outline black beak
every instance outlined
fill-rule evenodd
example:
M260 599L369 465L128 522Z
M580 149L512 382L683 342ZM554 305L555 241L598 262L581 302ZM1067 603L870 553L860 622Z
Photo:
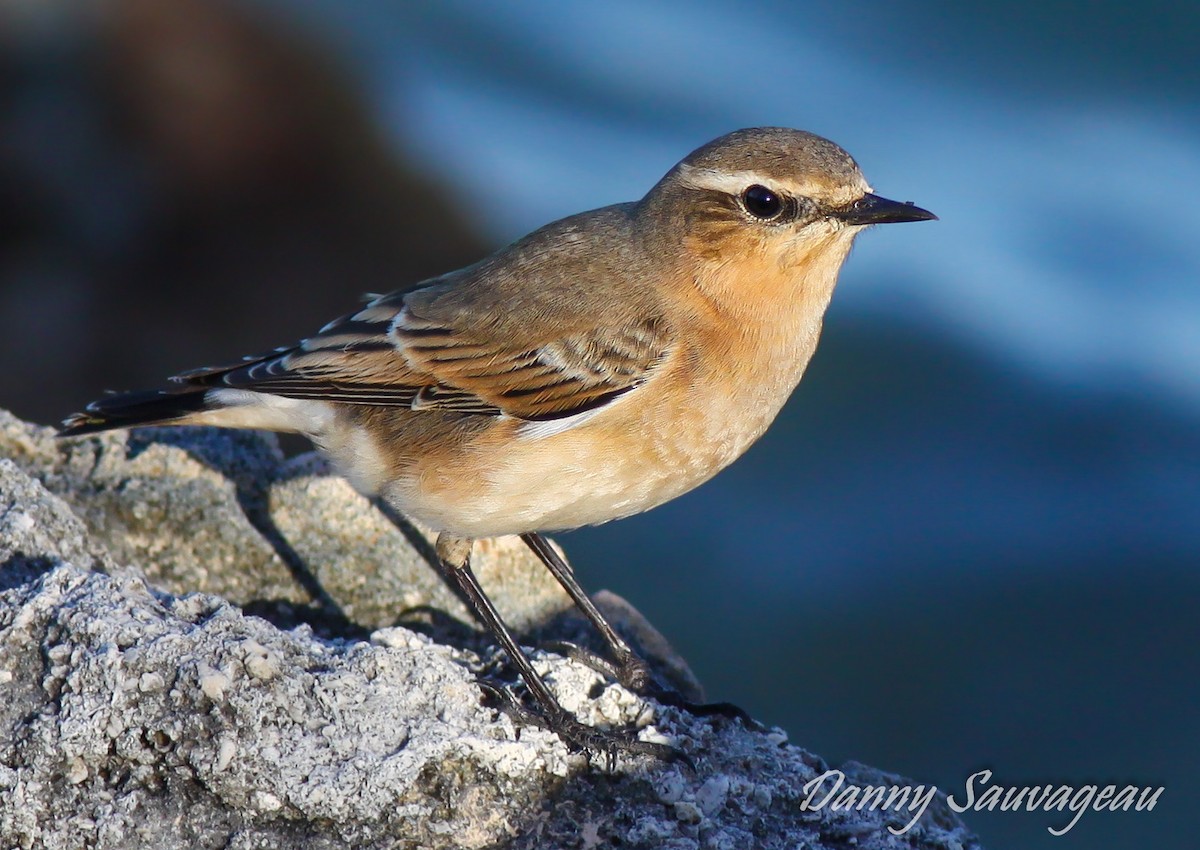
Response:
M834 217L850 225L865 225L933 220L938 220L936 215L909 202L898 202L868 193L849 205L832 213Z

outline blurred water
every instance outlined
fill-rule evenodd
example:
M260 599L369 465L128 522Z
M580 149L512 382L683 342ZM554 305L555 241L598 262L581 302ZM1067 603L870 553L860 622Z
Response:
M800 5L614 3L587 7L514 2L500 11L467 3L418 4L402 12L389 3L345 4L299 0L294 4L341 21L359 64L404 132L402 142L445 175L479 223L502 243L563 214L640 196L682 153L738 125L779 124L815 130L849 148L882 193L916 200L943 216L938 228L871 234L848 269L838 308L870 311L900 303L908 314L1051 379L1104 391L1125 385L1200 410L1200 251L1193 236L1200 226L1200 208L1186 202L1186 187L1200 186L1200 124L1197 113L1194 46L1181 32L1200 33L1200 14L1188 7L1132 15L1119 4L1089 4L1087 29L1070 9L1036 4L1010 8L999 21L928 5L906 3L900 16L883 4L816 10Z

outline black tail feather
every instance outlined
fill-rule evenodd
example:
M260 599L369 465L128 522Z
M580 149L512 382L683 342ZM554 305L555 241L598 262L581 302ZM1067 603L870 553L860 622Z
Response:
M81 412L73 414L64 420L58 432L59 436L74 436L122 428L169 423L208 407L205 401L206 389L188 391L145 391L111 395L91 403Z

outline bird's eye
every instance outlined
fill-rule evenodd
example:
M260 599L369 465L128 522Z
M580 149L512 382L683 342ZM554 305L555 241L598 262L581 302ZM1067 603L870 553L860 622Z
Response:
M751 215L765 221L770 221L778 218L783 212L786 205L784 199L778 194L764 186L756 184L747 188L742 194L742 201L745 208Z

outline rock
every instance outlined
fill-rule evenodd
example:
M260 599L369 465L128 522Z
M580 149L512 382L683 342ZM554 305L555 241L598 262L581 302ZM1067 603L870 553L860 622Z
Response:
M374 629L406 622L439 637L460 639L476 630L473 616L433 566L432 533L403 518L387 514L356 492L312 453L285 460L273 434L196 428L152 428L108 433L82 439L58 440L51 429L29 425L0 409L0 453L66 503L112 562L136 566L151 584L177 594L200 592L216 594L247 610L288 626L307 621L323 633L364 636ZM602 649L553 577L516 537L477 542L472 561L477 576L517 635L531 642L555 637ZM610 593L598 595L597 604L669 682L698 700L703 693L689 668L657 631L623 600Z
M158 431L57 443L46 433L8 418L0 426L0 847L43 848L438 848L461 847L973 848L978 846L940 799L903 835L886 830L908 819L885 811L804 811L805 784L826 770L823 761L790 744L780 729L764 735L727 719L703 719L638 698L575 661L540 651L533 658L564 706L590 724L636 724L643 739L668 742L688 754L696 766L623 756L611 768L569 751L553 733L514 722L484 705L474 676L499 660L485 642L461 636L449 642L392 623L401 605L446 606L451 618L469 622L421 559L423 533L389 531L370 505L321 471L310 457L286 462L269 439L196 430ZM501 541L480 556L496 593L526 628L550 635L571 632L552 587L517 546ZM281 627L238 606L302 614L315 601L293 577L291 558L323 560L315 570L350 626L339 637L332 619ZM656 633L641 631L663 669L687 670ZM904 781L854 764L842 769L857 781L900 783ZM635 633L649 627L621 600L608 604ZM353 625L373 632L361 640Z

